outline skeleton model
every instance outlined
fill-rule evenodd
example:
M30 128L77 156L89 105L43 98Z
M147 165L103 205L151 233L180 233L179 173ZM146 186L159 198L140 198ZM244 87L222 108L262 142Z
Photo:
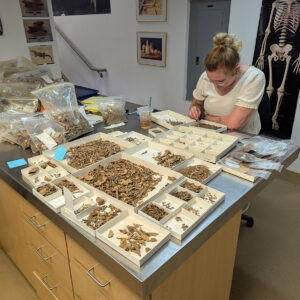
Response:
M277 102L275 111L272 117L272 128L278 131L279 127L277 120L278 115L284 94L286 80L292 57L290 53L293 47L289 42L288 37L289 34L295 35L299 26L300 18L300 0L275 0L272 4L272 8L261 49L260 54L255 64L259 69L263 70L264 66L264 58L266 50L266 45L268 37L271 32L271 24L275 34L278 38L278 44L271 44L270 49L271 53L268 57L269 75L269 82L266 90L269 98L270 99L274 90L273 83L273 79L272 60L285 62L285 68L281 84L277 90ZM292 64L294 74L300 74L300 53L299 55ZM273 15L274 16L273 25L272 23Z
M95 13L97 12L97 0L90 0L90 8L94 7L93 8Z

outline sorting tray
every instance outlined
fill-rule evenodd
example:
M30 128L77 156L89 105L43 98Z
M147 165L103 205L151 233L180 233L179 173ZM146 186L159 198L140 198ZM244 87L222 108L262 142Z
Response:
M206 186L205 185L200 183L200 182L194 180L186 177L185 176L183 180L179 185L179 187L184 188L189 191L195 193L196 196L202 195L205 191ZM198 193L198 191L194 191L191 189L187 188L183 186L186 183L192 183L198 187L202 188L201 189Z
M37 155L39 156L35 156L28 158L28 164L31 165L38 165L45 162L49 161L49 158L44 155Z
M164 193L153 201L153 203L157 204L163 207L168 211L172 213L174 213L180 209L180 208L186 204L186 202L167 193Z
M175 198L180 200L185 203L189 202L192 198L196 197L198 194L194 192L180 186L176 186L175 188L170 191L169 192L170 195ZM177 193L178 192L186 192L190 194L191 198L190 200L184 200L175 195L175 193Z
M172 154L184 156L185 158L186 159L170 169L174 169L174 167L181 165L184 161L189 159L193 157L193 155L189 152L178 149L169 146L158 144L160 143L152 142L150 141L129 149L125 150L124 153L127 153L133 156L149 162L158 165L158 163L154 158L159 155L159 153L163 154L166 150L169 150Z
M177 167L174 168L175 171L179 172L183 169L190 166L201 165L206 166L211 171L211 175L205 179L200 183L205 184L214 178L219 174L222 172L222 168L220 166L195 158L193 158L185 162L181 165ZM187 177L190 179L193 179L191 178ZM198 182L197 179L196 181Z
M170 236L170 232L162 227L150 221L143 217L136 214L130 214L129 212L125 212L115 218L108 224L103 225L96 233L96 237L108 245L113 249L132 262L140 267L144 263L168 241ZM141 245L141 256L135 253L126 251L119 246L120 242L119 238L127 236L119 231L121 229L126 229L126 225L134 226L134 224L142 225L141 229L147 232L156 233L159 235L153 236L157 241L153 242L147 242L145 246ZM115 235L111 238L108 238L108 234L111 229ZM147 254L145 250L147 246L151 249Z
M32 190L34 195L43 202L47 204L49 207L49 202L53 200L62 196L62 194L61 190L52 183L46 183L48 184L55 187L57 190L56 192L46 197L42 195L37 191L38 187L33 188ZM42 185L40 186L45 186L43 185Z
M62 215L63 215L71 221L80 227L87 232L95 237L96 235L96 231L98 230L105 225L110 223L116 218L120 215L123 214L123 208L119 206L113 201L104 197L103 197L96 193L94 193L91 197L79 198L77 201L79 202L73 202L75 208L78 203L87 202L87 199L90 199L89 203L93 205L88 208L77 214L73 213L75 212L71 210L66 206L64 206L61 210ZM107 207L105 210L106 212L110 212L110 208L107 206L112 205L121 210L118 215L113 218L103 225L96 229L94 229L83 222L83 220L88 218L89 214L96 208L99 207L99 206L96 201L97 196L101 198L106 202L102 205L106 205Z
M169 230L172 236L175 240L180 241L184 239L184 237L188 235L195 227L199 222L197 217L193 214L187 211L186 209L182 208L178 213L174 215L164 223L164 227ZM182 226L186 225L189 227L184 230ZM180 218L181 220L176 221L176 218Z
M86 143L100 139L112 142L120 146L121 150L124 150L135 146L131 143L117 137L103 133L98 133L96 134L90 135L74 141L62 145L64 148L69 149L70 147L74 147L82 145ZM68 154L66 154L66 158L62 161L58 161L56 159L55 162L59 164L72 174L82 169L76 169L74 168L68 164ZM56 149L52 149L54 150L48 150L44 151L45 155L53 159ZM105 159L104 157L103 160Z
M171 129L175 126L167 122L169 121L173 121L177 122L178 121L183 123L181 124L190 123L194 120L186 116L175 112L170 110L166 110L164 111L156 112L151 114L151 121L156 123L166 128Z
M153 128L152 128L148 130L148 134L153 137L155 137L160 134L164 132L165 130L161 128L157 127Z
M131 143L134 145L139 145L148 141L151 141L152 139L152 138L136 132L134 131L133 131L117 136L121 139Z
M235 146L238 142L238 138L229 135L217 133L212 131L193 127L183 126L177 126L171 130L161 134L155 138L157 142L190 152L199 158L214 163L222 157Z
M227 126L226 126L222 124L217 123L205 120L202 119L202 120L192 122L186 125L187 126L189 126L199 128L206 130L210 130L216 132L222 132L227 131ZM201 124L205 125L209 125L219 127L215 129L209 128L201 127L198 125L203 125Z
M105 166L109 164L110 162L115 161L122 159L128 160L135 164L146 167L159 174L162 176L162 180L158 183L154 190L153 190L144 197L136 207L134 207L105 193L106 197L112 199L116 200L126 206L127 209L137 211L140 205L150 200L154 196L163 193L166 188L172 185L177 185L182 175L170 169L160 166L158 166L130 155L122 152L117 154L102 161L94 165L81 170L73 174L74 177L78 178L86 174L90 171L97 168L100 165ZM100 191L92 186L82 181L81 183L87 186L95 191ZM176 179L174 181L170 180L170 176Z
M153 222L158 224L161 225L168 219L173 215L171 210L168 209L159 204L160 203L154 202L148 202L140 208L139 207L138 214L148 219ZM167 215L163 218L160 220L158 220L154 218L145 212L143 211L147 206L148 204L152 204L163 210Z

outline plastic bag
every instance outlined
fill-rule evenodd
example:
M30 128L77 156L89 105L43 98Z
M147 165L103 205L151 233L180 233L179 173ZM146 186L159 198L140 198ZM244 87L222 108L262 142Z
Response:
M260 177L266 180L270 177L271 173L270 171L262 170L249 170L247 173L248 175Z
M0 81L3 81L4 77L4 73L6 68L9 68L16 67L18 62L17 59L13 59L5 61L0 61Z
M64 128L44 116L42 112L29 117L22 118L22 122L24 126L29 134L32 141L31 148L33 153L41 152L48 149L52 149L58 145L66 142L64 131Z
M125 100L120 100L108 99L99 103L99 110L107 126L114 124L118 124L123 122L127 122L125 108Z
M70 83L61 83L57 84L54 84L38 90L32 92L41 102L45 109L45 112L48 117L61 126L65 128L65 134L68 141L87 133L93 131L93 127L89 123L82 115L79 111L74 85Z
M3 112L11 110L32 114L40 110L40 105L39 100L35 98L27 99L19 97L20 98L17 97L15 98L0 99L0 112Z
M30 93L40 87L40 85L35 83L29 83L19 82L9 83L3 82L1 83L0 84L0 98L5 99L12 97L20 97L22 98L27 97L31 99L33 98L33 95Z

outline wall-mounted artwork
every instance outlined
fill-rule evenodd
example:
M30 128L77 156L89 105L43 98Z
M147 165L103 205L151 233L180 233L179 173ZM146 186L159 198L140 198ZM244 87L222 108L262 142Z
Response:
M52 47L51 45L42 45L38 46L30 46L29 49L32 62L37 65L48 64L54 64L53 52Z
M53 40L50 23L49 19L23 19L26 37L28 43L39 42L46 42L53 41Z
M137 59L138 63L143 64L161 67L166 67L166 45L167 33L163 32L162 33L158 32L137 32Z
M3 34L3 29L1 19L0 20L0 36L4 35Z
M47 4L47 0L19 0L23 17L47 17L49 16Z
M52 0L52 2L53 12L54 16L67 15L77 15L98 14L107 14L111 13L110 0Z
M158 22L167 21L167 0L135 0L136 2L136 17L137 21L156 21Z
M300 29L300 2L297 0L263 0L262 5L254 55L253 64L264 72L266 77L266 92L270 100L272 116L272 135L282 138L290 138L292 130L297 103L300 83Z

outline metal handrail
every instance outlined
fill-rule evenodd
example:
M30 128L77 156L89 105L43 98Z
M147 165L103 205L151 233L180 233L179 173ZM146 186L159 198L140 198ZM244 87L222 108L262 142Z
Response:
M72 49L83 61L88 67L90 70L95 71L99 74L101 78L103 77L103 73L107 72L107 69L105 68L99 68L94 66L85 56L80 50L67 36L64 32L59 26L56 22L54 22L55 28L56 30L66 42Z

